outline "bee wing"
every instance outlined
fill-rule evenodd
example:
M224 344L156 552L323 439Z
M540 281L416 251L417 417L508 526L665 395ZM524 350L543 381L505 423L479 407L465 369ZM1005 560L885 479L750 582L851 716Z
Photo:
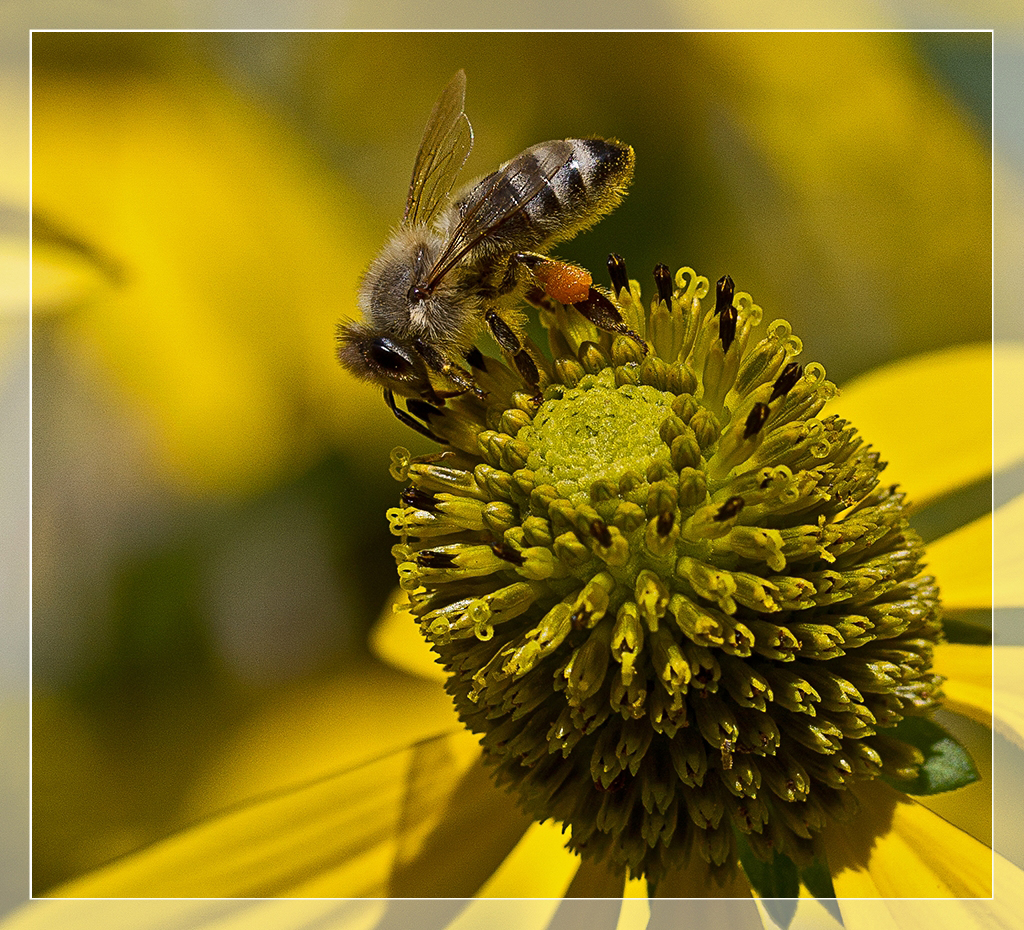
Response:
M565 140L550 142L521 153L496 172L479 183L469 194L459 221L437 259L428 277L427 288L431 291L451 269L478 243L524 209L548 184L550 180L569 160L572 154L572 144Z
M428 222L448 196L473 144L472 127L464 111L466 76L461 68L449 82L436 102L428 120L415 161L402 225Z

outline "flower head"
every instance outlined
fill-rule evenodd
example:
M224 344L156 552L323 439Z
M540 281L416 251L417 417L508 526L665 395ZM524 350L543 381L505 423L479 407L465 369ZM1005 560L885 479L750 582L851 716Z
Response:
M485 757L537 821L552 818L567 826L569 848L646 877L650 885L698 855L726 882L739 865L785 857L807 870L815 861L814 836L830 821L847 819L857 807L850 785L879 776L913 780L924 757L896 725L926 716L938 703L941 679L931 671L933 645L942 637L935 580L921 574L922 542L906 521L903 493L878 481L884 464L847 421L818 415L836 390L820 365L796 363L802 345L783 319L754 340L763 312L725 276L709 301L709 281L685 267L672 280L664 265L655 270L657 293L645 313L638 284L627 282L621 258L608 262L624 322L647 342L601 332L571 309L552 304L542 311L554 358L545 373L541 398L500 362L470 354L484 399L466 393L442 409L417 409L450 449L418 460L397 449L392 472L407 483L401 506L389 512L400 578L421 627L447 673L458 716L481 737Z

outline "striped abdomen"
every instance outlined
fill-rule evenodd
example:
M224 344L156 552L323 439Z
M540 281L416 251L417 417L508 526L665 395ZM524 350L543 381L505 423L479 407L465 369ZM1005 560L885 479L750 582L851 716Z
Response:
M473 248L478 257L501 251L541 251L591 226L620 203L633 174L634 156L632 148L616 141L596 138L548 141L531 147L456 197L449 213L449 235L477 240Z

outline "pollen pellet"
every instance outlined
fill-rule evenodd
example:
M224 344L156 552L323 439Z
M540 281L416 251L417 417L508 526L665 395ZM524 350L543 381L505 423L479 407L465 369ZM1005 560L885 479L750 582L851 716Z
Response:
M590 272L578 266L556 260L549 260L539 264L531 270L533 275L542 286L548 295L562 304L569 305L580 302L587 298L593 282Z
M562 822L569 848L656 886L665 873L697 867L726 882L755 857L769 869L788 859L794 872L814 862L819 831L857 808L852 788L883 773L894 778L913 778L922 757L892 730L905 716L924 717L939 703L941 679L931 671L932 651L941 634L936 582L922 572L924 547L907 522L903 493L879 482L882 460L847 422L828 415L827 402L836 393L820 365L794 362L802 347L785 321L774 321L760 342L750 334L763 312L725 276L715 289L688 268L672 276L660 267L646 320L633 321L654 348L645 355L625 334L593 331L581 339L566 311L545 316L555 357L540 396L509 366L488 358L486 376L505 387L484 398L459 394L430 423L455 447L444 462L397 458L394 474L409 485L389 515L399 573L423 632L450 676L447 686L462 722L481 737L484 758L535 819ZM544 260L532 269L545 288L567 298L572 266ZM624 282L624 262L608 265L624 311L643 307L636 282Z

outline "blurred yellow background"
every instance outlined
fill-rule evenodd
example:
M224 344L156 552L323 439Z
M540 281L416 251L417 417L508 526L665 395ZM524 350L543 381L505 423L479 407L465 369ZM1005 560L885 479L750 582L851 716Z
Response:
M785 316L834 381L923 350L988 339L991 326L990 36L986 34L572 34L36 33L33 40L34 329L33 336L34 883L36 893L255 790L239 783L236 798L208 789L231 737L284 706L326 699L385 700L389 673L366 652L365 636L395 582L384 511L398 496L386 469L391 446L429 447L389 415L375 390L355 383L334 361L333 326L353 308L359 273L399 219L420 134L436 96L457 67L468 71L467 109L477 137L466 177L485 173L536 141L579 135L615 136L635 146L638 167L631 193L615 214L558 251L605 278L604 257L617 250L649 294L653 264L689 265L713 279L727 272L765 308L766 321ZM303 733L279 732L282 785ZM332 762L295 762L296 777Z

